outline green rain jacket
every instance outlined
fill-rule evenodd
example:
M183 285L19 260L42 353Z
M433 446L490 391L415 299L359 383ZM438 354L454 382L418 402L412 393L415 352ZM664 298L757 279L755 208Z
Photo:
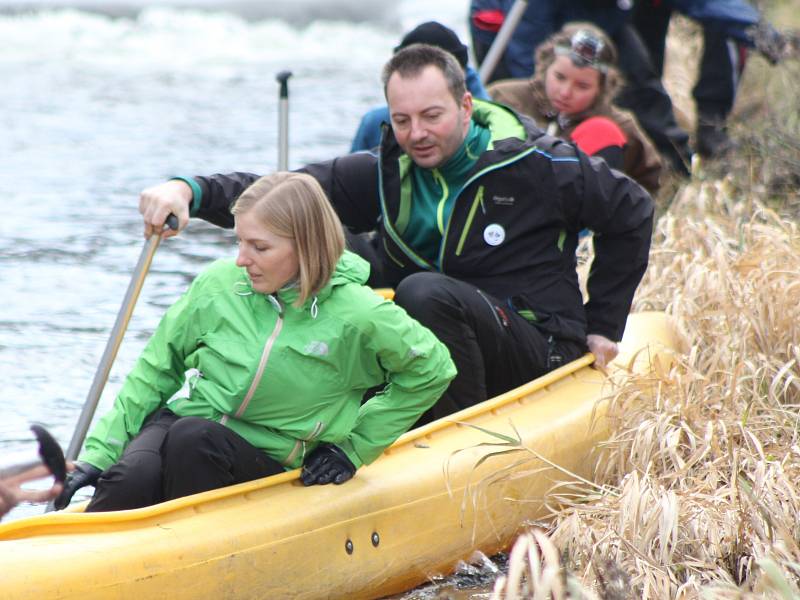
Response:
M104 470L116 462L151 412L166 406L179 416L199 416L223 424L288 468L300 467L306 454L322 441L339 445L356 467L372 462L441 396L456 372L446 347L427 329L408 316L404 310L362 285L368 276L369 264L350 252L344 253L329 284L301 307L292 306L299 292L293 287L268 295L253 291L245 270L228 260L217 261L197 277L185 295L168 310L125 381L111 411L97 422L79 459ZM365 390L385 383L385 389L361 405Z

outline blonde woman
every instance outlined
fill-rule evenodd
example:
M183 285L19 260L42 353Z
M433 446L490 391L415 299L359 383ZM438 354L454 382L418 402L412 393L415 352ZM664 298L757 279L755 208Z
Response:
M237 260L218 260L197 277L186 294L168 311L123 385L112 410L95 426L56 506L64 507L78 488L95 484L95 492L87 511L101 511L134 508L302 467L303 484L344 483L362 465L371 462L436 402L456 372L445 345L393 303L382 299L362 284L368 277L368 263L344 249L342 226L315 178L300 173L277 173L256 180L232 206L239 247ZM382 390L362 405L365 390L383 385Z
M536 71L531 79L510 79L494 83L487 89L493 100L531 117L550 134L570 140L587 154L602 157L612 167L624 172L652 193L658 190L662 165L657 152L633 115L615 106L613 99L621 83L621 77L617 68L617 52L611 40L597 27L588 23L571 23L550 37L536 49Z

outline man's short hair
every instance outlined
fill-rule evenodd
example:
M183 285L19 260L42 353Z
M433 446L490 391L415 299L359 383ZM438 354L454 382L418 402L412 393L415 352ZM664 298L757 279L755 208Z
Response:
M387 89L388 83L393 74L397 73L403 78L412 78L418 76L427 66L433 66L439 69L444 76L449 90L457 103L461 102L466 92L466 85L464 72L456 58L451 54L437 47L425 44L413 44L398 51L386 64L383 69L382 78L385 96Z

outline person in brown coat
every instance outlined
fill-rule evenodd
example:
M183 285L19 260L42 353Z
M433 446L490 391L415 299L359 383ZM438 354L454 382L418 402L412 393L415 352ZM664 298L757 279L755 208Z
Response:
M662 166L658 153L632 114L613 105L613 98L621 82L621 77L616 67L617 52L609 38L597 27L588 23L570 23L542 43L536 50L536 71L531 79L509 79L496 82L487 87L492 99L534 119L548 133L571 141L587 154L602 157L612 167L624 172L652 193L657 193Z

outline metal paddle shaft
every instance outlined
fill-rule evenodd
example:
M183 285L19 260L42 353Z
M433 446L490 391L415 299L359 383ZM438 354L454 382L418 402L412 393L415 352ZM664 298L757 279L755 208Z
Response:
M148 240L142 250L132 278L103 354L74 432L73 436L66 453L66 460L75 460L82 446L95 412L110 371L113 362L116 356L155 252L161 240L161 233L154 233ZM177 218L171 214L167 220L167 225L173 229L177 229Z
M482 83L486 84L493 73L522 17L528 3L527 0L516 0L508 14L505 17L502 25L491 45L479 69L479 76Z
M288 118L288 80L292 75L291 71L285 70L280 72L276 75L276 79L280 83L279 100L279 151L278 170L283 171L288 170L288 129L289 125Z

